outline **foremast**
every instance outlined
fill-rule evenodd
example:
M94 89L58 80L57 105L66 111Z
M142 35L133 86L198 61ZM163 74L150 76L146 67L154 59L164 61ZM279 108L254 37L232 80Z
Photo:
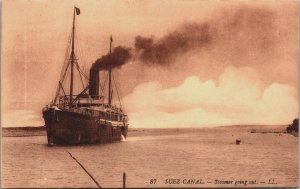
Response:
M69 106L72 107L73 105L73 84L74 70L74 66L75 56L74 47L75 43L74 45L75 39L74 41L75 35L75 20L76 16L75 18L76 9L78 8L74 7L73 15L73 19L72 36L72 48L70 58L71 70L70 87L70 99Z
M76 15L79 15L80 13L80 9L74 6L73 14L73 18L72 35L72 48L70 58L71 70L70 87L70 98L69 107L72 107L73 105L73 91L74 75L74 65L76 60L75 59L75 53L74 49L75 45L75 21Z
M73 15L72 30L69 43L71 46L71 52L69 58L65 59L65 61L66 61L62 70L55 97L51 104L56 105L59 97L59 101L62 100L67 103L64 103L64 107L66 105L70 108L74 106L74 103L77 99L76 95L74 95L74 74L75 68L78 70L82 84L84 87L83 79L82 81L82 76L87 79L89 79L87 77L80 68L77 61L75 51L75 30L76 22L75 24L76 19L76 15L80 15L80 9L74 6ZM67 92L64 88L63 84L65 80L67 73L67 72L70 68L70 77L69 90L69 94L67 94ZM60 95L61 91L63 94L63 100ZM86 92L87 88L85 88L82 92L82 93Z

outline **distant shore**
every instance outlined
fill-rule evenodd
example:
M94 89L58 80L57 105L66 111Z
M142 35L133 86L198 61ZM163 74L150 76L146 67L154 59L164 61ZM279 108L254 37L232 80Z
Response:
M22 137L39 136L46 136L46 130L45 126L40 126L36 127L32 126L27 126L29 127L2 127L2 136L5 137Z
M276 133L280 134L283 133L287 133L286 130L287 125L234 125L230 126L207 127L193 128L129 128L128 136L134 137L137 136L145 136L168 135L172 135L189 133L201 130L202 131L214 129L226 129L230 128L235 130L244 129L251 133L259 133L263 134L270 133ZM46 136L46 130L45 126L38 126L36 127L30 126L26 127L6 127L2 128L2 137L20 137L41 136ZM298 136L298 132L291 135Z

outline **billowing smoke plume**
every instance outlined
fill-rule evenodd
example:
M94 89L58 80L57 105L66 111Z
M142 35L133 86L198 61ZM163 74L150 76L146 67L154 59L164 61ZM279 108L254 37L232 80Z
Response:
M113 52L110 54L103 56L99 59L98 58L94 64L93 64L91 69L96 70L107 70L111 68L111 69L119 67L125 64L132 56L130 48L119 46L115 48L114 48Z
M212 14L212 17L205 19L205 21L187 22L172 30L168 33L160 38L136 36L135 41L135 48L142 62L164 65L174 62L174 58L181 56L190 51L197 50L197 53L220 51L217 53L229 52L231 54L243 57L248 53L252 51L258 51L264 53L274 46L274 42L279 41L274 34L275 26L276 15L272 9L263 7L239 6L228 11L224 10ZM230 58L236 59L240 57L231 57ZM223 54L217 54L221 56Z
M211 43L212 41L211 28L208 23L199 24L193 23L188 23L183 25L178 29L168 34L159 40L155 42L153 38L149 38L140 36L135 37L135 47L138 52L140 52L139 58L145 62L149 62L161 64L169 63L174 55L187 52L194 48L200 48Z
M275 23L277 16L273 10L266 7L259 7L242 5L226 11L226 9L213 13L211 17L201 21L187 22L180 25L175 28L171 28L169 32L160 38L150 37L144 37L140 35L135 37L134 48L133 53L136 59L140 60L140 63L149 63L163 65L169 65L176 58L196 49L197 54L210 53L216 53L222 57L233 60L239 63L246 62L245 56L251 56L252 58L254 53L258 56L270 54L270 51L280 39L274 34L274 30L277 30L278 23ZM121 66L127 62L132 57L129 48L120 46L115 48L111 56L107 55L97 60L93 67L96 69L108 69L110 65L114 68Z

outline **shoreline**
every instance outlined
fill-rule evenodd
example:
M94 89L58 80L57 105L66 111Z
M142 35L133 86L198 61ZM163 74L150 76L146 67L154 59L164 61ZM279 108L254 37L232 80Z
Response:
M34 127L30 126L31 127L2 127L2 137L22 137L39 136L46 136L46 128L43 126Z
M144 136L169 135L173 135L189 133L198 131L219 130L225 130L229 129L236 130L245 130L252 134L268 134L272 133L279 134L290 134L298 138L298 133L290 133L286 132L287 125L230 125L228 126L205 127L193 128L129 128L128 132L129 136ZM36 127L32 126L26 127L2 127L2 137L20 137L41 136L46 136L46 130L45 126L40 126Z

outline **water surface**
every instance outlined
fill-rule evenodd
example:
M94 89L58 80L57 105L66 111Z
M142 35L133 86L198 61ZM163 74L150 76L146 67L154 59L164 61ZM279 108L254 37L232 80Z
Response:
M122 187L122 174L126 171L126 187L240 187L244 186L251 187L296 187L298 182L298 138L288 134L269 133L265 134L259 133L250 133L251 127L218 127L209 129L158 129L154 130L142 129L129 132L129 136L126 141L110 144L104 144L77 146L63 146L47 147L45 136L20 137L2 137L2 187L98 187L92 180L68 154L69 152L80 161L99 183L103 187ZM198 180L202 179L201 184L187 184L188 180ZM223 181L235 181L231 184L223 183L215 184L216 180ZM234 144L237 137L243 141L241 145ZM234 182L239 180L248 182L235 185ZM156 184L150 184L150 179L156 179ZM170 184L175 180L180 179L178 184ZM278 184L268 184L270 178L272 182ZM255 184L249 185L249 181Z

